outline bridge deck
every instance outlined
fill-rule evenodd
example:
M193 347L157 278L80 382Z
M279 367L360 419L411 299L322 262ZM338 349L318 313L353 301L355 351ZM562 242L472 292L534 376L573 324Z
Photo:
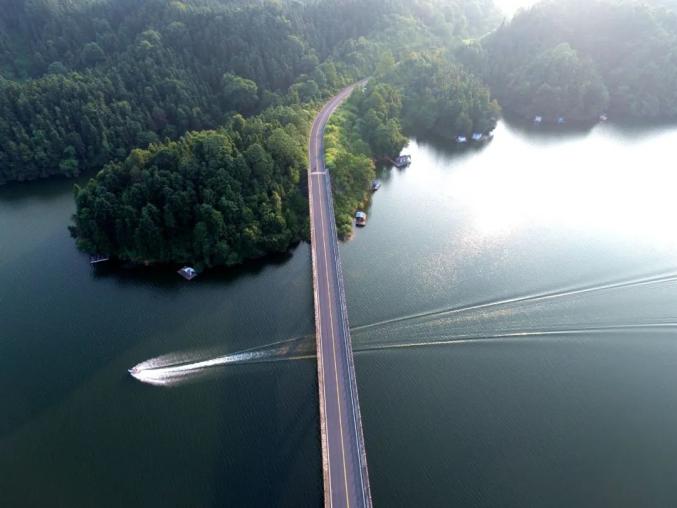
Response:
M323 472L326 507L372 507L365 450L348 319L336 228L330 178L325 168L323 150L323 136L326 125L331 115L353 90L354 85L343 90L327 104L315 120L312 128L309 149L309 186L315 311L323 461Z

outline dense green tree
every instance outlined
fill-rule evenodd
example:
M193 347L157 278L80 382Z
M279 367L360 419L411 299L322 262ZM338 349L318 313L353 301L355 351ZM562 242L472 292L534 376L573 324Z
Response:
M469 136L473 133L490 133L495 127L501 110L498 104L491 96L488 88L476 77L460 66L438 55L422 53L413 55L399 64L388 79L401 90L403 107L402 122L406 131L438 136L449 139L461 135Z
M81 59L85 66L92 66L104 61L105 59L105 55L103 51L99 45L95 42L91 42L84 45L81 54Z
M549 118L557 118L561 116L576 120L596 119L608 109L609 95L602 79L590 59L583 59L565 42L553 48L545 51L529 64L516 73L507 85L506 91L512 98L511 107L531 117L539 115Z
M564 0L544 2L520 13L511 21L483 40L484 54L472 54L473 50L464 47L459 54L464 63L485 77L506 109L526 117L541 115L552 121L559 116L585 121L596 121L605 110L617 118L677 119L677 3L666 1L639 2L632 0L621 2L606 0Z
M310 119L308 113L300 109L278 108L246 121L239 116L225 129L188 134L177 141L151 145L147 150L134 150L125 161L109 165L85 186L76 190L77 209L71 230L80 249L92 253L103 252L124 260L140 263L194 263L201 266L231 265L272 252L282 252L306 236L308 211L300 179L289 176L306 165L304 145Z
M57 174L71 176L124 158L131 149L179 137L187 131L218 128L232 110L249 116L276 105L318 101L345 84L378 71L383 73L412 49L443 44L447 39L481 33L493 12L489 0L367 0L363 2L338 2L331 0L304 2L260 2L208 0L175 1L155 0L0 0L0 75L10 79L0 80L0 182L41 178ZM74 158L62 155L68 146L75 148Z
M223 91L225 103L237 111L244 113L250 113L255 110L256 105L258 101L258 88L255 82L230 73L226 73L223 78Z

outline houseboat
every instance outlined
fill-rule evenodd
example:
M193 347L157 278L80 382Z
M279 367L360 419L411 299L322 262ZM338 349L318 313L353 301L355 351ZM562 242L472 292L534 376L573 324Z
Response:
M401 169L402 168L409 166L411 163L411 156L409 155L402 155L397 157L394 161L392 161L396 167Z
M367 220L367 215L366 213L362 211L358 211L355 216L356 222L356 226L361 227L362 227L366 226Z

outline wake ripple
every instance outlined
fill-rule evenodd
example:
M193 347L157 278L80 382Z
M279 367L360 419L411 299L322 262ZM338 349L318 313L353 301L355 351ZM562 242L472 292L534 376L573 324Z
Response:
M222 367L228 365L237 365L262 363L309 358L313 358L315 354L315 345L311 336L304 336L233 353L209 358L207 354L198 352L190 353L174 353L165 355L142 362L130 369L129 373L138 380L145 383L162 386L174 385L203 376L216 367Z
M672 299L666 299L665 294L657 291L657 305L646 305L650 293L677 285L677 272L659 275L540 293L415 314L352 328L353 348L356 353L383 350L415 348L459 344L482 340L497 341L520 340L539 337L594 335L630 332L656 332L677 330L677 315L669 315ZM219 367L315 358L315 336L302 336L234 353L216 355L212 352L178 353L165 355L142 362L128 371L140 382L162 386L171 386L200 379L219 371ZM609 301L620 296L623 301L613 303L620 308L609 312ZM587 322L576 322L573 317L579 317L590 308ZM647 309L658 309L654 315L643 315ZM632 309L646 309L636 315L632 315Z
M471 311L480 311L513 304L538 303L549 300L558 299L617 289L622 289L673 282L677 282L677 272L664 275L633 279L597 285L567 289L549 292L545 292L470 305L461 307L455 307L419 313L356 327L351 331L359 332L394 324L417 320L470 312Z

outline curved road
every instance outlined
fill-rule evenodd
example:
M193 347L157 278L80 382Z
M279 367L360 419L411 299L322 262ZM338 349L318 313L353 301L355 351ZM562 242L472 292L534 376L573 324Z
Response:
M343 90L327 104L316 118L312 127L309 148L309 189L313 275L322 445L325 507L339 508L346 507L372 507L364 442L343 281L337 238L330 178L324 165L323 146L324 129L331 115L349 96L356 86L361 86L364 82L360 82Z

